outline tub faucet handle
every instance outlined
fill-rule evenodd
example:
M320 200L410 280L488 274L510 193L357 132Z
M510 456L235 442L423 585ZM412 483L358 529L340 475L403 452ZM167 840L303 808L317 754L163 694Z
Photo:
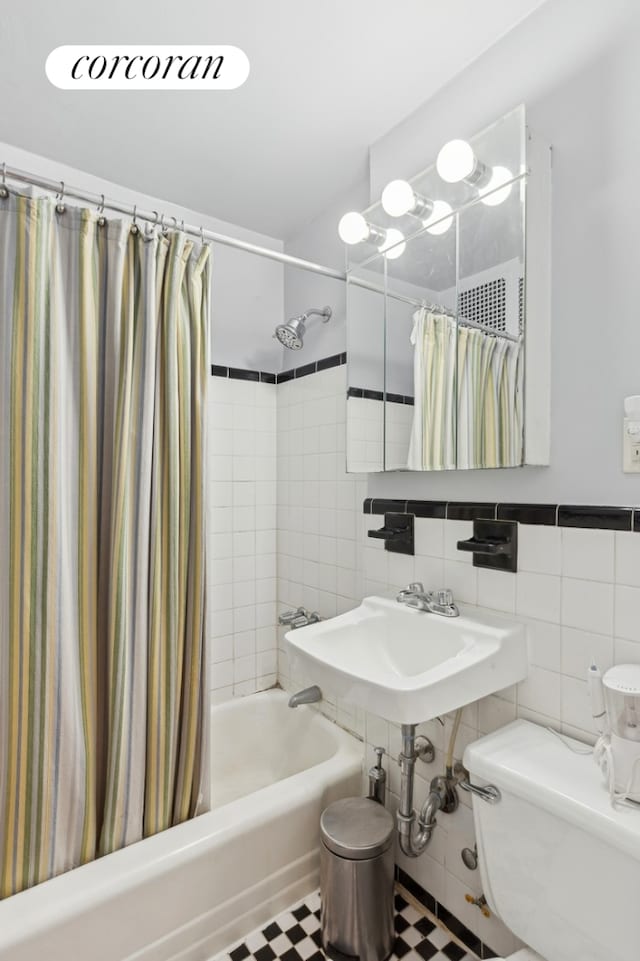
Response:
M300 607L295 610L286 611L279 616L278 620L281 625L287 625L291 624L305 613L304 608Z

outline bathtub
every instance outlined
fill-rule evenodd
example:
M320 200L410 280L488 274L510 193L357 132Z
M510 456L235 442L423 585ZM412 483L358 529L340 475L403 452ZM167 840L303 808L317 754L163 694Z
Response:
M307 706L289 710L285 693L275 689L212 708L212 811L197 818L0 902L0 961L182 961L205 961L313 889L319 882L319 817L324 806L337 798L361 792L362 744Z

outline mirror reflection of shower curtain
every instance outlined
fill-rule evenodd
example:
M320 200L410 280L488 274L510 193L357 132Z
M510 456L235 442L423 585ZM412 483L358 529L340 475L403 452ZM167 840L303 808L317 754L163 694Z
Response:
M431 313L422 308L413 314L414 324L410 340L414 348L414 410L408 457L408 468L412 470L442 470L455 468L455 396L456 326L449 316Z
M192 817L206 808L208 799L207 704L205 629L204 468L210 252L180 232L132 232L128 221L112 220L99 227L95 212L68 206L59 214L53 201L12 193L0 203L0 899Z
M408 469L421 470L510 467L522 464L522 343L494 336L477 329L457 325L454 318L446 315L429 313L423 308L414 314L412 341L414 348L414 415L408 461Z

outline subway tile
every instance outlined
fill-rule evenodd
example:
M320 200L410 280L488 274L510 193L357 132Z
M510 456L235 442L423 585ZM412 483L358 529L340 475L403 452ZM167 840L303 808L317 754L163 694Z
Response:
M527 622L527 638L529 662L534 665L551 671L560 672L562 661L561 629L559 624L530 618Z
M215 690L228 687L233 684L234 674L234 664L232 660L216 663L211 672L211 678L212 688Z
M563 723L594 734L595 732L587 683L586 679L569 676L562 676L562 702L561 719Z
M614 663L614 644L613 637L567 627L563 627L561 645L562 654L561 663L562 674L584 680L590 665L594 662L603 672Z
M478 725L479 733L485 735L493 732L516 719L516 705L493 695L482 699L479 703Z
M256 651L256 639L254 630L245 630L233 634L233 651L234 659L254 655Z
M444 553L444 530L445 522L441 519L420 516L416 516L414 523L415 554L417 554L441 558ZM408 511L411 513L410 506Z
M615 532L615 582L619 584L636 587L640 587L640 539L635 532ZM636 515L640 516L640 511L636 511Z
M560 719L561 713L561 675L530 664L528 677L518 685L517 697L519 706L556 719Z
M613 606L614 600L613 585L580 579L565 578L562 581L562 594L561 623L566 626L573 627L597 633L608 634L613 634Z
M234 639L232 634L219 637L213 637L210 641L210 656L212 664L233 659L233 649Z
M445 582L448 588L452 590L455 599L462 603L477 604L477 569L470 564L446 559L444 567Z
M614 663L625 663L640 664L640 642L638 642L622 638L614 637Z
M458 550L457 545L458 541L470 538L473 534L473 525L471 520L447 520L444 524L444 555L446 559L454 560L460 563L472 564L472 555L468 552Z
M426 590L435 590L450 586L446 583L445 570L445 563L442 557L433 557L416 554L414 561L415 580L424 584Z
M561 531L556 527L527 524L520 524L518 530L518 565L519 571L559 575L561 571Z
M547 621L559 622L561 609L561 578L553 575L522 572L517 575L516 590L516 614Z
M604 582L614 582L614 550L615 536L613 531L564 528L562 532L562 574L567 577Z
M516 595L516 577L514 573L484 569L479 569L477 583L477 603L483 607L504 612L513 613L515 609Z
M614 634L618 637L634 641L640 641L640 588L617 585L615 589L615 621Z

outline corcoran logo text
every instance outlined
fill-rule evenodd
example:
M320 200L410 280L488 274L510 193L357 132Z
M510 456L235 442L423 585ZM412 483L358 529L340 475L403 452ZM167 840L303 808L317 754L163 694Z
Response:
M230 90L241 86L247 79L250 69L248 57L239 47L225 45L207 46L154 46L150 45L136 46L66 45L55 48L49 55L46 62L46 73L50 82L61 89L104 90L157 90L161 89L198 90Z

